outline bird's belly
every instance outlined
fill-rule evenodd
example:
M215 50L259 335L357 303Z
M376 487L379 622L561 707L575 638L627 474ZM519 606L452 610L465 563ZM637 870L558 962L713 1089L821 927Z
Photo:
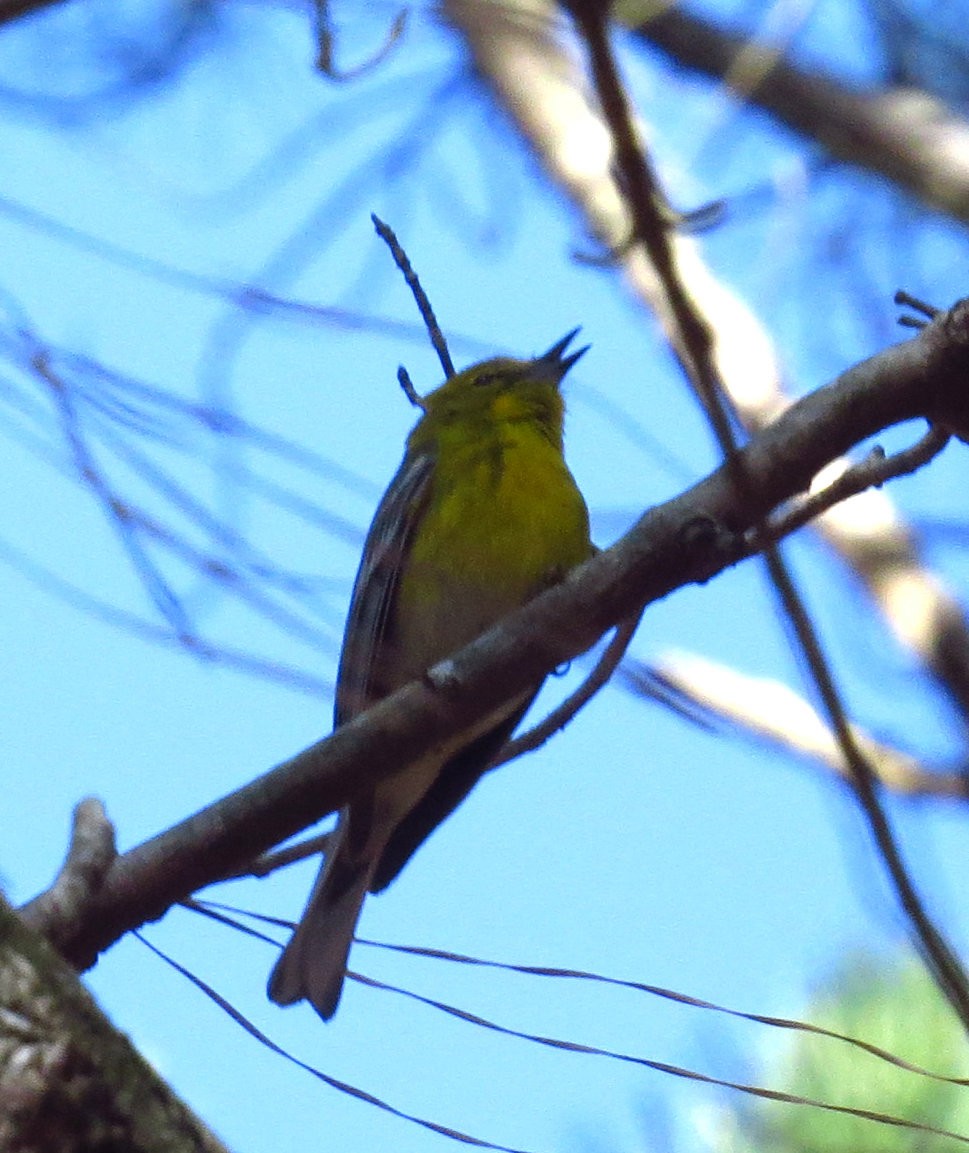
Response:
M511 701L504 703L473 726L440 743L426 753L421 759L381 782L372 795L372 818L371 847L382 846L395 828L421 800L452 756L484 733L494 728L505 718L520 707L532 694L530 690Z

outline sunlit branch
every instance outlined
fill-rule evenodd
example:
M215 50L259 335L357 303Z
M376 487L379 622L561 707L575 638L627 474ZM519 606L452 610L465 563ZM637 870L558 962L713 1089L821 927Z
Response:
M780 681L743 674L732 668L693 654L672 653L661 656L647 668L639 661L625 661L618 675L630 692L664 700L664 691L693 717L703 721L707 727L765 743L787 755L814 764L821 764L850 785L850 776L834 733L806 699ZM916 757L880 742L855 725L853 734L884 788L902 797L947 799L965 802L969 797L969 774L963 769L950 770L925 767Z

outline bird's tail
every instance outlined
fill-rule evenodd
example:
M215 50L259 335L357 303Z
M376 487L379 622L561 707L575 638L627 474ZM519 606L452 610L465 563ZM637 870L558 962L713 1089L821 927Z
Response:
M376 862L371 859L348 860L339 843L330 854L316 881L305 911L292 937L276 964L269 979L268 992L271 1001L281 1005L288 1005L306 998L325 1021L335 1013L341 995L352 940L364 897L368 890Z

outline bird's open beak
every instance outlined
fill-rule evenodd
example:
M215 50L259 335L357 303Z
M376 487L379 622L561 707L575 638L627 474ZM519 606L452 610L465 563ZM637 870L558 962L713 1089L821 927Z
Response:
M544 378L552 380L557 386L573 366L588 350L590 346L585 346L567 355L563 355L568 346L575 338L580 330L577 326L543 354L532 361L533 371Z

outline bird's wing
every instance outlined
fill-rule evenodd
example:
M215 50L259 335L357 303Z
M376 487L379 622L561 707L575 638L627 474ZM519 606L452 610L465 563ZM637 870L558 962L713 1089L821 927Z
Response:
M418 803L395 828L386 845L370 881L370 892L379 892L394 880L413 854L434 830L441 823L457 808L485 773L537 695L533 692L524 703L516 706L508 716L454 755L443 767L434 782Z
M379 505L368 533L350 604L337 678L334 724L338 727L363 711L395 686L379 685L379 662L392 621L394 598L415 527L419 521L429 494L434 461L430 454L416 454L405 458Z

